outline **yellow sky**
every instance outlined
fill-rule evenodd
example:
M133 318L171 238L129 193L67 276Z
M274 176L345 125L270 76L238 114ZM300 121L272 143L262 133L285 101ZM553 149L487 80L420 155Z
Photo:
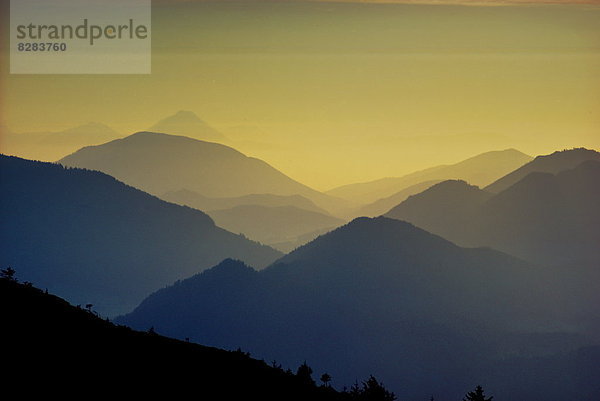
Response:
M16 132L58 130L93 121L104 123L125 134L144 129L177 110L190 110L230 137L240 150L264 159L296 179L320 189L387 176L395 176L440 163L454 162L485 150L512 147L534 154L571 146L600 147L600 7L586 5L479 7L371 4L303 3L208 3L202 2L153 7L153 62L151 75L8 75L5 42L2 55L0 122Z

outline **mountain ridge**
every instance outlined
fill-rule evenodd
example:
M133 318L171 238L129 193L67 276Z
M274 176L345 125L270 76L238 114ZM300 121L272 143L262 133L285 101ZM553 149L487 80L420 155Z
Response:
M536 156L533 160L485 187L485 190L495 193L499 193L517 182L531 172L546 172L555 174L568 169L574 168L582 162L589 160L595 160L600 161L600 153L592 149L588 149L581 147L556 151L551 154Z
M463 246L490 246L536 263L549 264L559 264L579 261L585 263L600 260L600 255L593 243L600 233L600 215L595 204L600 202L600 191L596 189L600 176L600 161L588 160L571 169L554 174L547 172L532 172L497 194L471 186L468 192L466 182L453 199L439 188L448 186L449 182L444 182L406 200L389 211L386 216L402 220L407 220L425 229L443 236Z
M60 160L59 163L69 166L86 168L105 172L135 187L158 196L171 191L187 189L208 197L235 197L259 193L270 193L276 195L302 195L330 213L339 214L344 207L345 201L328 196L292 179L262 160L248 156L228 146L176 135L146 132L139 132L122 139L97 146L84 148Z
M0 319L3 329L3 340L19 352L4 352L3 359L11 368L3 375L15 389L26 386L28 395L81 397L81 387L57 385L65 380L65 374L72 381L87 382L91 377L100 382L109 382L119 387L119 395L135 398L164 394L170 399L184 399L192 392L200 396L219 397L226 399L249 397L270 400L290 399L295 400L313 399L320 400L350 400L349 396L328 387L319 387L313 382L278 366L270 366L242 351L228 351L162 336L150 328L143 331L135 331L100 318L91 306L85 309L71 305L63 299L26 284L2 277L0 281ZM94 390L96 394L108 397L114 396L114 386L100 386ZM152 386L142 386L130 376L132 372L152 382ZM59 361L63 367L48 368Z
M75 303L94 303L102 313L117 314L128 310L150 292L167 284L211 266L226 257L238 257L257 267L264 267L282 254L277 251L229 232L216 226L211 218L201 211L169 203L121 182L111 176L96 171L64 167L57 164L38 162L2 155L0 159L0 175L3 195L0 201L0 215L3 223L0 227L0 237L2 244L1 263L18 269L26 280L42 285Z
M325 192L329 194L363 203L371 203L383 198L388 197L413 185L433 180L456 179L463 179L477 185L485 185L510 172L526 163L531 157L515 149L504 149L506 150L485 152L453 164L436 166L399 177L390 177L364 183L345 185Z
M238 262L227 261L149 296L134 311L116 320L135 328L152 325L171 336L187 335L204 343L228 349L238 343L261 357L293 364L307 357L318 370L327 361L336 360L336 368L329 371L333 376L351 380L369 371L381 378L403 399L416 398L425 386L431 393L460 397L460 385L475 380L484 380L496 389L509 389L504 394L509 400L524 390L518 385L526 376L533 381L526 391L546 396L546 400L559 400L552 391L565 386L570 394L578 390L561 379L554 381L538 369L530 370L539 358L561 370L565 368L557 354L577 350L589 340L569 332L573 325L581 325L593 312L586 306L585 317L574 317L576 295L565 290L563 276L571 273L532 265L504 253L484 248L466 249L405 222L380 218L358 218L284 256L262 271L256 271ZM551 350L536 345L543 342L551 345ZM446 378L442 381L426 379L433 376ZM235 328L244 327L243 333Z

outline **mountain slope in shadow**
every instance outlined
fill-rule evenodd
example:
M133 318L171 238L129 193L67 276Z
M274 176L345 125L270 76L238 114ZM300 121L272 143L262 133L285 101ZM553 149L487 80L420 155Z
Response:
M102 145L83 148L59 161L64 165L102 171L128 184L158 196L167 192L185 189L196 192L207 197L237 197L251 194L302 195L329 212L339 212L344 202L316 191L290 178L261 160L247 156L230 147L214 143L201 141L186 137L149 132L141 132Z
M237 261L227 260L209 270L154 293L129 314L119 318L119 322L138 328L152 325L169 336L187 336L203 343L228 349L239 345L268 360L273 359L292 365L307 357L318 370L328 365L332 375L350 381L369 372L381 378L402 399L419 399L424 388L431 394L452 399L464 395L461 390L471 382L484 382L505 399L515 399L526 394L534 399L557 400L582 390L568 380L588 373L580 361L571 365L557 357L562 353L569 354L589 342L584 327L590 316L572 313L580 306L572 306L577 295L563 289L565 274L550 269L532 266L511 256L488 249L464 249L407 223L381 217L376 219L360 218L323 236L285 256L268 268L258 272ZM550 372L529 371L543 359ZM554 368L565 376L553 377ZM529 387L519 386L524 379ZM587 390L594 384L584 383Z
M1 265L16 268L24 279L46 288L76 304L93 303L101 313L110 315L125 312L141 301L147 294L177 279L186 277L213 265L227 256L238 258L258 267L264 267L282 254L273 249L248 240L217 227L209 216L197 210L168 203L141 191L126 185L103 173L4 156L0 156L0 183L2 190L0 205L1 224L0 229Z
M227 351L164 337L152 331L134 331L98 318L93 312L72 306L62 299L31 286L0 278L0 317L3 345L12 349L3 351L3 362L8 369L3 373L3 380L10 384L14 397L81 397L83 392L93 389L95 396L141 398L163 396L167 399L188 399L192 393L201 399L320 400L350 400L349 396L329 388L319 387L302 377L252 358L242 351Z
M535 262L547 264L561 264L573 262L592 263L600 261L600 252L597 245L600 238L600 191L598 185L600 181L600 161L587 161L572 169L555 174L533 172L498 194L494 194L462 182L444 182L408 199L388 212L385 216L409 222L465 246L489 246Z
M455 179L465 180L472 184L480 186L488 184L530 161L531 157L513 149L508 150L487 152L473 157L452 165L442 165L419 171L400 177L392 177L364 183L346 185L326 192L330 195L366 204L391 196L413 185L429 181Z

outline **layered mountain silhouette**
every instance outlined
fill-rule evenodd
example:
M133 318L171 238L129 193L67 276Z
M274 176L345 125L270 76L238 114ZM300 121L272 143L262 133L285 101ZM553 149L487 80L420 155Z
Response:
M600 153L594 150L582 148L567 150L557 151L549 155L538 156L533 160L499 179L486 187L485 190L494 193L498 193L506 189L524 178L529 174L533 172L539 172L556 174L562 171L574 168L583 162L589 160L593 160L600 161Z
M183 189L181 190L168 192L159 196L164 200L198 209L204 211L208 211L228 209L240 206L253 205L257 206L272 207L291 206L308 211L325 214L328 214L324 209L320 208L307 198L299 195L252 194L243 196L226 198L210 198L193 191Z
M259 272L238 261L226 260L211 269L158 291L146 299L131 313L116 320L136 328L155 326L161 333L179 338L188 337L209 345L230 349L240 346L267 360L274 359L292 365L307 357L317 370L336 361L329 373L343 381L353 380L370 372L381 378L402 400L423 398L423 389L437 398L443 394L449 399L459 399L469 382L483 382L503 399L565 400L579 393L590 401L599 393L594 384L599 375L588 371L598 359L598 351L577 350L589 341L585 338L594 308L583 308L576 295L564 288L571 272L538 267L493 250L462 248L405 222L381 217L376 219L360 218L321 237L285 256L266 269Z
M15 398L41 397L80 398L87 391L93 391L96 397L143 398L164 397L168 399L187 399L192 394L201 399L320 400L355 400L347 394L342 394L329 387L319 387L305 377L252 358L247 353L240 351L231 352L164 337L151 330L137 331L115 325L96 316L93 309L76 308L62 299L31 286L0 278L0 321L2 325L2 360L4 365L3 380Z
M6 129L2 130L1 148L3 153L30 159L49 161L54 161L79 149L85 146L100 144L121 137L122 135L106 125L99 123L89 123L83 125L56 132L40 132L18 133L11 132Z
M127 137L97 146L86 147L60 160L63 165L102 171L128 184L158 196L168 192L184 189L196 192L207 197L236 197L253 194L296 195L304 196L328 212L339 213L345 202L312 189L292 179L261 160L247 156L230 147L214 143L201 141L186 137L149 132L140 132Z
M184 136L205 141L222 143L228 140L224 135L199 118L194 112L182 110L161 120L148 129L148 131Z
M465 246L489 246L535 262L547 264L586 263L598 263L600 256L597 242L600 237L600 196L600 162L591 160L582 163L574 169L563 171L557 174L533 172L498 194L482 190L463 181L448 181L440 183L417 195L412 196L388 212L385 216L411 222L416 225Z
M270 207L258 205L241 205L228 209L211 211L207 212L213 219L217 225L235 233L240 233L252 239L276 248L284 252L288 252L299 245L303 245L302 240L303 236L315 232L320 232L333 229L346 222L322 213L308 211L292 206L284 206Z
M76 304L93 303L102 314L112 315L125 312L137 304L150 292L209 267L227 257L235 257L257 267L263 267L282 255L277 251L217 227L209 216L197 210L169 203L122 183L103 173L74 168L68 168L55 164L31 161L2 155L0 159L0 182L2 189L0 204L0 240L2 244L1 265L13 267L19 271L23 279L50 290Z
M531 157L513 149L509 149L501 151L494 151L481 154L452 165L442 165L415 172L401 177L390 177L364 183L346 185L326 192L327 194L365 204L370 204L380 199L389 197L414 185L436 180L460 179L465 180L475 185L482 186L487 185L531 160Z

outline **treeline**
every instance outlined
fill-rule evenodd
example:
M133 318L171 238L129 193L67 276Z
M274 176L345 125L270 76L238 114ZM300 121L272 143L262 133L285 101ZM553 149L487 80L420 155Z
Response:
M332 377L327 373L321 374L318 385L313 378L313 371L306 362L300 365L295 372L274 362L270 364L251 358L248 353L241 351L226 351L161 336L152 328L145 332L135 331L101 318L88 303L85 308L72 306L64 300L34 286L28 282L19 283L14 268L0 269L0 308L1 346L4 365L11 368L2 377L24 397L37 395L86 396L90 394L120 395L138 399L143 396L167 395L170 400L192 393L197 395L197 399L230 399L354 401L392 401L398 398L373 376L342 390L336 390L331 385ZM475 391L468 393L464 401L489 401L479 386Z

